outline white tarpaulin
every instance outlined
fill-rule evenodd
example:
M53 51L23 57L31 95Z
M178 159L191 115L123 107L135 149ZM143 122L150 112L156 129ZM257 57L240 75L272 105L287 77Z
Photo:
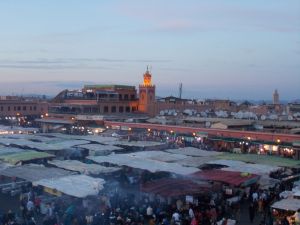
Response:
M248 173L261 175L268 174L273 171L276 171L281 168L280 167L267 165L259 164L254 164L246 163L241 161L231 160L216 160L212 161L206 163L208 164L212 164L228 166L226 168L222 168L222 170L231 171L236 171Z
M87 144L90 142L86 140L61 140L55 139L51 140L51 139L45 142L45 140L41 141L35 141L35 139L39 140L38 136L32 135L21 136L19 135L15 137L0 137L0 143L1 143L5 145L12 145L10 144L16 145L21 147L25 147L36 149L43 151L52 151L56 150L56 151L69 149L75 146L76 145L80 145ZM24 138L29 138L27 139Z
M72 176L67 176L59 178L53 179L44 179L37 181L33 182L34 187L35 186L39 186L38 185L49 188L49 189L56 190L67 195L76 197L80 198L84 198L84 197L96 195L104 188L103 185L105 182L103 179L99 178L94 178L84 175L70 175Z
M45 167L44 165L34 164L24 164L26 165L19 166L9 167L0 171L0 175L3 175L9 177L17 177L31 182L47 178L49 179L50 178L55 179L61 177L67 176L73 174L72 172L64 170L65 169L53 168Z
M165 162L173 162L181 160L188 158L189 157L184 155L178 154L172 154L167 152L161 151L140 151L142 152L138 152L126 154L129 156L146 159L150 159Z
M192 147L183 147L185 148L174 149L170 149L166 150L167 152L176 154L180 154L190 156L206 157L210 156L214 156L222 154L222 153L214 151L207 151Z
M124 146L135 147L153 147L163 145L164 143L159 142L143 141L128 141L120 140L113 143L116 145Z
M51 136L55 138L58 138L66 140L67 139L72 140L76 139L81 140L85 140L89 141L98 142L104 144L109 144L113 143L119 139L112 137L105 137L97 135L73 135L57 133L52 133L50 134L44 134L46 135L40 134L40 136Z
M274 203L271 207L277 209L288 211L296 211L300 209L300 199L297 199L289 198L287 199L283 199L279 201Z
M89 150L89 155L97 156L100 155L110 154L111 152L124 150L123 148L116 146L111 145L93 144L84 144L86 145L81 145L78 147L84 148Z
M146 170L147 170L154 173L155 172L161 171L173 173L183 175L187 175L200 171L198 168L190 167L185 167L181 165L178 163L169 163L155 160L147 158L143 158L133 154L110 154L112 155L104 156L93 156L87 157L90 159L98 163L105 163L105 162L122 166L126 166L139 169Z
M6 155L16 153L25 151L25 150L18 148L10 147L6 147L0 146L0 155Z
M83 163L79 161L75 160L63 160L65 161L57 160L51 160L53 161L48 161L49 164L54 165L60 168L66 169L67 170L79 172L86 175L90 174L97 175L102 173L105 174L115 172L119 170L120 170L120 168L114 167L107 167L96 164L89 164Z

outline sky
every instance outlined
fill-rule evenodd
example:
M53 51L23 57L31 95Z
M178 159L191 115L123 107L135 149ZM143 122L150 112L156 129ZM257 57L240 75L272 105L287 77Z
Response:
M273 90L278 89L281 99L291 100L300 98L300 0L253 0L249 1L227 0L152 0L148 1L138 0L53 0L49 1L33 0L0 0L0 94L21 94L32 93L54 95L64 88L81 88L83 84L122 84L137 85L142 82L142 76L149 64L159 96L178 95L179 84L183 83L183 97L191 98L254 99L271 99Z

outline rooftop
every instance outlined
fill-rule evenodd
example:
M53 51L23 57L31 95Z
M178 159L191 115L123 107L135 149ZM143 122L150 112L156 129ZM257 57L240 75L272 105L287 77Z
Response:
M100 84L96 85L84 85L84 89L134 89L135 91L135 86L125 85L114 85L116 84L111 85Z

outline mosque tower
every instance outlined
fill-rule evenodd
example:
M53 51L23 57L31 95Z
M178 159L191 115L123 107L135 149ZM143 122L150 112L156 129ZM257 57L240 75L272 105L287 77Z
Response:
M139 111L142 112L149 114L149 115L154 116L155 114L155 85L152 84L152 76L149 70L147 65L147 69L143 76L143 84L139 85Z
M279 99L279 94L276 88L273 94L273 104L276 105L280 104Z

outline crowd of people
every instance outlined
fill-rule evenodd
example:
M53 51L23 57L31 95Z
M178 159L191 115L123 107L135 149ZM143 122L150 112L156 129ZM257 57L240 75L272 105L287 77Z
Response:
M1 224L6 225L32 225L36 224L51 225L142 225L146 224L153 225L214 225L216 224L227 225L230 218L238 224L243 224L245 220L250 224L257 224L258 220L260 225L272 225L276 223L270 210L270 205L279 199L279 194L285 187L285 185L280 185L275 188L267 190L262 190L256 185L242 189L237 189L233 194L239 197L237 201L228 201L232 195L227 195L225 187L218 192L194 197L192 201L187 201L183 198L163 199L157 196L127 193L123 191L109 191L105 194L101 193L95 198L78 199L74 198L62 199L59 196L52 201L42 202L37 191L31 188L27 193L21 194L20 199L20 212L15 213L10 211L1 216ZM286 218L280 220L280 225L290 225ZM248 219L242 218L248 215Z

